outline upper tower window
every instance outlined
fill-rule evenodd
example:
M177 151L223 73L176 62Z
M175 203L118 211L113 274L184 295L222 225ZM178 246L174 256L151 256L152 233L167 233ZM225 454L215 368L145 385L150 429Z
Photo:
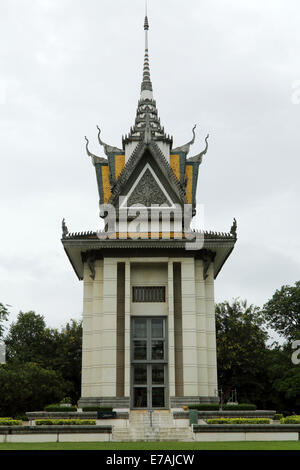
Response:
M165 302L165 286L135 286L132 288L132 292L133 302Z

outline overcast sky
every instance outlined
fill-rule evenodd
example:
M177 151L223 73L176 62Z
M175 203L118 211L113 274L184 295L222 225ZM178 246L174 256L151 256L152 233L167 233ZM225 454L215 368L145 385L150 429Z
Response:
M85 152L84 134L90 138L92 152L104 156L97 143L96 123L102 126L102 139L114 146L121 146L121 138L134 122L142 75L144 40L143 26L144 0L0 0L0 208L1 212L0 251L0 301L11 305L11 321L19 311L33 310L45 316L48 326L59 327L71 318L80 319L82 310L82 283L78 281L61 245L61 221L64 216L70 232L99 229L98 196L94 169ZM210 148L200 167L197 201L205 206L205 229L229 231L234 216L238 222L238 240L235 249L215 282L216 301L240 297L261 306L284 284L293 284L300 276L299 205L300 131L300 2L292 0L149 0L150 67L155 97L163 126L174 138L174 147L190 141L193 124L198 123L197 139L191 151L197 154L204 146L204 136L210 132Z

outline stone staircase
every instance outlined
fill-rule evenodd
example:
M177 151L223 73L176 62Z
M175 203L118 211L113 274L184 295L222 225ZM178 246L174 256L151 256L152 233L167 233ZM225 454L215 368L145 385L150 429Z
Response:
M130 411L129 422L128 427L123 428L114 426L112 433L112 440L116 442L125 441L146 441L150 442L157 441L193 441L193 434L190 427L178 427L174 426L174 422L172 414L168 411L154 411L151 418L149 411Z

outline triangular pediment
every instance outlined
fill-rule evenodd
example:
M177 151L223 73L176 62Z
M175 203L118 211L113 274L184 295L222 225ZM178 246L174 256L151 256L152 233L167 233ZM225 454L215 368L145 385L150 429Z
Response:
M164 205L170 208L175 207L174 203L153 169L149 163L147 163L130 189L120 207L130 207L134 205L142 205L149 208L152 205Z
M143 200L146 200L142 193L142 187L147 188L152 186L155 191L157 202L152 198L154 204L160 204L159 200L166 199L163 203L172 206L176 203L182 204L186 203L185 192L178 181L171 168L158 146L154 143L148 145L140 143L126 164L115 186L112 191L112 196L110 202L115 205L117 204L120 196L126 196L130 203L129 198L134 191L133 188L138 189ZM144 177L139 188L137 183L141 181L141 177ZM135 196L132 196L131 200L137 200ZM146 166L148 171L146 173Z

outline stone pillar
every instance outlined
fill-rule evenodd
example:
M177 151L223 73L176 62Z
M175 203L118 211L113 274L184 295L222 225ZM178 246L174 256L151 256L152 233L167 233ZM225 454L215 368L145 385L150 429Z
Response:
M117 309L117 260L113 258L104 258L103 281L103 309L102 332L102 350L103 364L102 362L101 393L101 397L116 397L116 371L117 363L116 359L117 353L117 338L116 334L117 328L117 317L116 313Z
M102 342L102 328L103 306L103 260L96 260L94 264L95 274L93 285L93 308L92 325L93 329L92 334L92 380L90 392L90 397L94 397L101 396L101 386L103 361L101 348Z
M197 329L196 312L195 289L195 263L194 258L183 258L181 263L182 283L182 323L183 355L183 368L184 396L198 396L198 377L197 354Z
M125 268L125 373L124 377L125 383L125 397L130 397L130 326L131 292L130 269L130 261L126 259Z
M173 283L173 264L172 260L169 260L168 265L168 367L169 393L169 397L175 396L175 349L174 326L174 306Z
M208 392L210 397L216 397L218 385L217 384L217 366L216 343L215 314L214 286L214 274L213 263L211 263L208 270L208 275L205 281L206 305L206 324L207 346L208 372Z
M207 346L206 321L206 312L205 289L205 282L203 276L203 260L195 260L196 295L197 328L198 363L198 392L199 396L204 398L209 396L208 387L208 369Z
M84 274L83 297L83 328L82 351L82 389L81 391L82 397L89 397L91 393L92 375L92 339L93 329L92 316L93 302L93 281L90 276L91 272L86 262L84 265Z

